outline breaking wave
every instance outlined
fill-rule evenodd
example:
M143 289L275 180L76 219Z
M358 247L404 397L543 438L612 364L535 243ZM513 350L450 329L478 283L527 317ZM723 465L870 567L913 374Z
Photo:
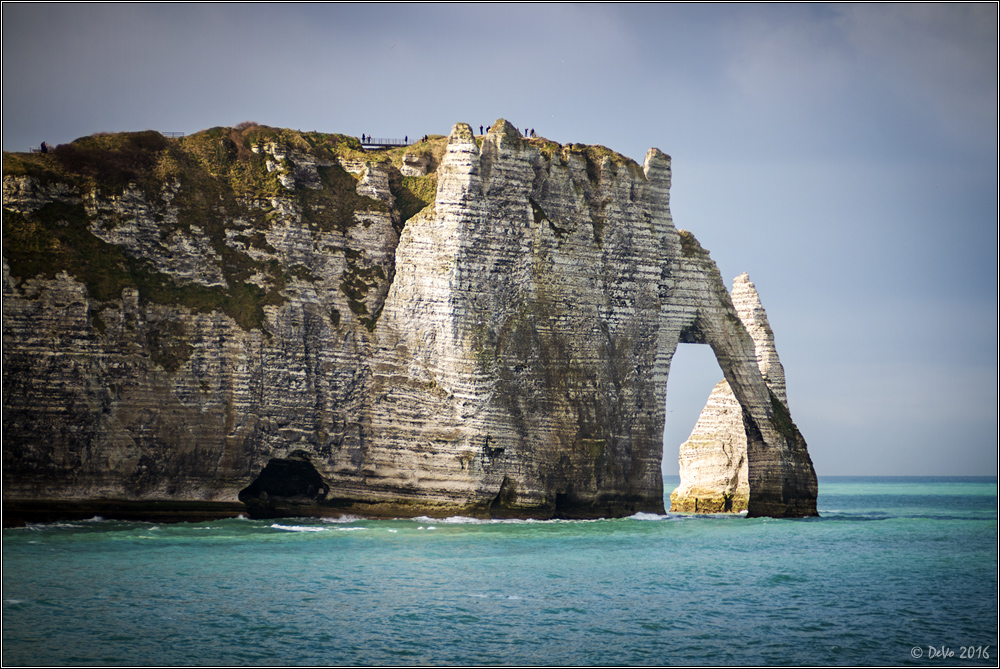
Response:
M273 523L270 527L275 529L292 532L324 532L329 530L327 528L312 526L289 525L285 525L277 523Z

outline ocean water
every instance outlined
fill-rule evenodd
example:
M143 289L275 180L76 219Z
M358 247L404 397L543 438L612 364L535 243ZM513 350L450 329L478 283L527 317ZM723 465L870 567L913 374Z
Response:
M819 519L785 520L668 514L595 521L475 521L470 519L221 521L164 525L100 520L36 525L3 531L3 665L693 665L944 665L997 666L997 478L820 478Z

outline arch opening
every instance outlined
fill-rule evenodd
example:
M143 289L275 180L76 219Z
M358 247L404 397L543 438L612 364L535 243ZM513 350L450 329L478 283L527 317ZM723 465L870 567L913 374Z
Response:
M681 445L689 438L700 416L713 389L724 376L711 346L701 344L690 344L680 343L672 357L667 385L663 442L663 455L661 468L664 482L664 491L667 496L679 485L680 475L679 457Z

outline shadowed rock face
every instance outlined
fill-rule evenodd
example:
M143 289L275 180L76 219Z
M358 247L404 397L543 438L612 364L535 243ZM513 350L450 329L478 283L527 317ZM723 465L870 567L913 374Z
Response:
M745 431L749 513L753 515L815 515L816 484L804 442L758 367L757 351L712 261L691 234L675 229L669 212L670 158L651 148L642 167L608 149L524 139L501 119L481 138L461 123L419 163L437 168L426 177L412 170L414 148L399 163L267 139L234 154L244 176L256 166L280 177L267 198L219 181L217 164L196 190L187 172L171 177L157 194L130 184L121 196L91 180L4 174L5 230L52 230L53 243L65 243L69 229L86 241L97 236L96 255L57 272L38 271L19 249L4 249L4 499L166 499L244 501L253 515L362 513L367 515L466 514L503 517L599 517L663 511L660 469L667 374L678 342L711 345L741 411ZM139 278L128 286L100 284L86 269L112 258ZM407 197L436 178L433 202L406 219ZM203 202L206 188L216 189L219 204L195 209L208 220L193 220L190 202ZM166 299L160 286L170 284L177 299Z

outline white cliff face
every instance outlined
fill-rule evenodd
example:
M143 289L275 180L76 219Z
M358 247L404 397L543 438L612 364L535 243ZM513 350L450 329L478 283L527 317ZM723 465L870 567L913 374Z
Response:
M5 174L3 178L3 206L5 210L21 213L31 213L52 202L58 202L72 205L79 204L83 198L80 192L68 184L59 182L42 184L38 179L27 176L15 176Z
M401 433L397 416L404 405L423 446L417 451L442 487L442 498L456 496L499 514L604 513L613 495L632 506L659 504L659 453L634 438L653 433L657 414L652 381L634 369L653 369L656 340L639 333L656 330L660 306L656 295L662 257L646 209L636 206L595 231L588 198L607 200L645 186L641 172L603 166L599 182L592 183L581 156L545 157L502 121L478 146L468 125L456 126L438 172L438 192L433 208L409 221L397 249L397 272L377 334L390 353L385 356L386 373L376 376L386 402L377 405L375 428L389 445L382 456L397 476L422 470L414 464L413 433ZM650 409L638 414L614 409L639 401Z
M670 158L651 148L642 167L606 149L525 139L502 119L480 138L465 124L455 125L437 167L435 200L403 223L393 184L426 168L404 158L398 173L387 161L293 149L273 140L252 145L258 180L278 176L278 190L227 196L224 188L203 223L191 222L191 204L207 200L183 179L164 187L160 201L133 187L117 199L5 177L5 201L22 203L10 225L26 241L34 225L58 225L59 207L73 207L72 230L95 237L94 250L115 267L116 293L89 274L87 262L67 255L69 271L49 278L29 256L4 256L5 382L4 415L4 493L14 498L241 499L258 515L470 513L475 515L588 517L662 510L661 460L666 380L677 343L704 343L713 346L745 425L743 458L751 515L815 514L815 475L781 396L775 405L766 384L784 383L779 362L755 347L755 329L769 331L762 311L731 300L713 263L691 234L677 231L669 213ZM59 228L52 243L69 238Z
M785 374L776 351L773 333L755 287L745 272L733 280L732 299L741 321L754 341L758 366L769 388L787 408Z
M415 177L416 176L425 176L428 172L431 161L430 156L422 154L417 154L405 153L402 158L402 164L399 170L403 176Z
M331 165L329 160L318 159L314 156L300 149L294 149L277 142L268 142L263 145L252 145L251 151L269 156L265 164L268 172L275 172L282 187L288 190L293 190L297 187L303 187L315 190L323 189L323 185L318 170Z

